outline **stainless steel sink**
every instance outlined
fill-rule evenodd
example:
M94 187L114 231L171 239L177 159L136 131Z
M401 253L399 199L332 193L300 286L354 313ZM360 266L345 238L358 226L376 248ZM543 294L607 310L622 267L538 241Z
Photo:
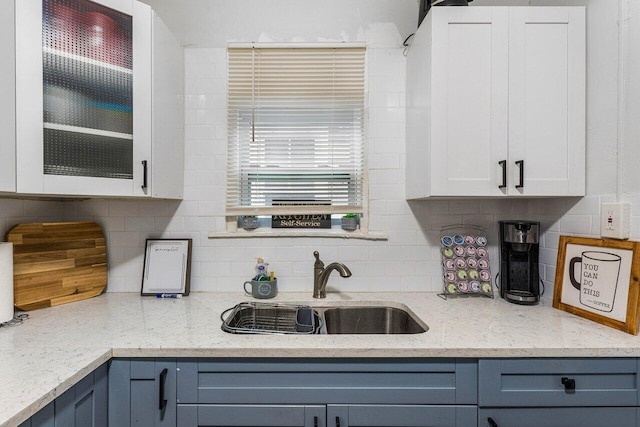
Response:
M425 333L429 327L411 313L403 309L389 306L341 306L337 307L313 307L325 321L319 333L334 334L414 334Z
M356 303L356 305L316 306L311 307L302 305L290 304L277 304L257 302L243 302L227 310L221 314L222 328L225 332L247 334L414 334L425 333L429 327L416 316L406 307L397 305Z

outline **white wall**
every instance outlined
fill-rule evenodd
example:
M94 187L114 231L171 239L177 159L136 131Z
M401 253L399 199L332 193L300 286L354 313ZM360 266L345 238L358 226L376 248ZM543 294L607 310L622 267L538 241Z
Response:
M618 154L618 8L614 0L554 1L521 1L516 4L587 4L587 181L588 197L582 198L531 200L464 200L408 202L404 201L404 121L405 61L401 44L417 24L417 0L236 0L232 1L190 0L186 1L148 0L186 45L186 168L184 201L129 201L37 202L0 199L0 234L16 223L36 220L93 219L100 223L107 233L110 270L108 291L139 292L144 241L148 237L181 236L194 238L192 289L212 291L239 290L244 280L251 276L256 256L264 256L277 273L282 291L312 291L313 250L319 251L323 260L345 262L353 272L351 279L331 278L328 285L347 291L440 291L442 284L438 241L440 225L462 223L483 225L488 231L492 249L493 274L497 273L497 221L501 219L541 219L544 231L541 253L547 296L551 297L559 234L598 235L600 201L617 199L619 158L633 171L638 149ZM208 230L224 230L224 191L226 132L226 68L224 48L226 41L290 41L363 40L367 42L368 102L367 155L370 178L370 229L389 233L388 242L332 239L207 239ZM627 141L638 140L638 100L629 104ZM622 176L625 198L639 199L638 182L630 174ZM640 37L629 38L635 57L629 69L640 79ZM634 237L640 238L640 218L634 218ZM474 5L503 4L507 2L475 0ZM630 85L638 96L640 92L636 83ZM638 32L637 17L633 29Z

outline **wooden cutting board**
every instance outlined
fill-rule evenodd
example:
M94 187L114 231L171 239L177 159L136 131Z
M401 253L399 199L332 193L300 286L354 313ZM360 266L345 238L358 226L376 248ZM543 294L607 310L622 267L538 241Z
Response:
M11 229L6 237L8 242L13 242L14 254L14 305L21 310L30 310L53 306L76 301L96 296L102 293L107 285L107 263L105 239L101 227L93 222L62 222L58 223L30 223L20 224Z

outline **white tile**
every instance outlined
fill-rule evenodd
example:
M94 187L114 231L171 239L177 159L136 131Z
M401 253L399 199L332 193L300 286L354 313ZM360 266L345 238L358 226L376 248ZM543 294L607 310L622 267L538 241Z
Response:
M124 223L125 231L131 231L150 232L155 230L154 217L144 217L140 216L138 217L126 217Z
M588 196L581 198L568 198L568 205L569 209L566 213L566 215L600 215L600 196Z
M107 236L107 245L119 246L126 247L139 246L140 240L140 234L136 231L132 232L109 232Z
M591 216L585 215L567 215L561 219L560 224L560 231L563 233L570 233L580 235L590 235L592 230L591 225L592 220Z
M95 220L100 225L103 230L104 234L115 231L125 231L125 217L110 216L112 217L100 217Z
M111 216L137 216L139 213L139 202L135 201L129 201L113 200L109 202L108 213Z

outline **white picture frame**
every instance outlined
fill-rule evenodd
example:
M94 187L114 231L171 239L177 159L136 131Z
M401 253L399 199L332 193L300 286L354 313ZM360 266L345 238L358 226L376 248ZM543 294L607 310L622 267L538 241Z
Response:
M141 296L188 295L190 291L190 276L192 239L146 239L141 292Z

